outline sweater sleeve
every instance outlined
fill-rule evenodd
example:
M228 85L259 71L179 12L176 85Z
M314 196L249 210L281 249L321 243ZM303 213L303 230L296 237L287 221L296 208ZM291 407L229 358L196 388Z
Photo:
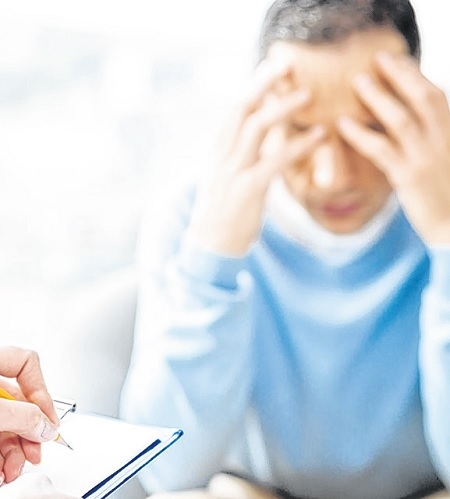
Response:
M435 248L430 251L431 266L429 283L423 294L421 318L421 338L419 355L422 397L424 414L425 434L435 467L446 487L450 489L450 248Z
M245 268L245 258L232 258L206 252L184 235L189 213L184 207L176 216L163 219L161 231L150 231L149 244L142 243L142 256L145 267L139 298L132 360L122 394L121 416L137 423L178 427L185 433L179 442L141 472L141 479L148 492L198 487L204 485L213 473L223 466L223 455L238 428L242 428L249 396L251 375L250 346L252 331L251 303L252 295L252 282Z

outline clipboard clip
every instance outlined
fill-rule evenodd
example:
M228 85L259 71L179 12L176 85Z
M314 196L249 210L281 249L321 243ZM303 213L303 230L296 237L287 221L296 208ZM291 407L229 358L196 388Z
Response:
M60 420L61 419L68 413L77 411L76 410L76 405L77 407L76 401L72 399L62 398L58 398L53 400L55 408L55 409Z

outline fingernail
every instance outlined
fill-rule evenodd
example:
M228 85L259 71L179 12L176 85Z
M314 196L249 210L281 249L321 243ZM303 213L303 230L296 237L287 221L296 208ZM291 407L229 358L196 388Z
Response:
M53 440L57 437L58 433L58 431L57 427L44 418L43 421L43 428L40 434L41 438L45 440Z
M3 473L4 472L0 472L0 486L4 483L5 477Z
M17 476L18 476L22 475L24 468L24 462L18 469Z

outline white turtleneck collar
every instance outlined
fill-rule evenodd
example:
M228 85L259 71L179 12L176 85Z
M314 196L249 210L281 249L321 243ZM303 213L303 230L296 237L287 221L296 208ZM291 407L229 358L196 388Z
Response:
M319 225L299 203L293 197L288 190L282 178L273 181L268 193L266 209L266 214L279 230L291 239L307 248L313 254L332 265L340 265L348 263L354 259L365 249L380 237L392 220L399 207L397 199L394 193L390 196L382 209L366 224L356 232L344 235L331 233Z

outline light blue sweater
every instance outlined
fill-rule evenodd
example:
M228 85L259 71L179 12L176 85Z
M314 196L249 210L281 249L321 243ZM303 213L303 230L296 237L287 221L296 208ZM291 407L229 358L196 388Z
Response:
M228 468L299 496L326 499L398 498L438 484L437 474L450 487L450 249L427 251L400 210L376 242L351 263L331 267L282 234L269 220L265 221L261 238L245 259L232 259L204 252L183 237L192 203L192 198L180 200L178 211L164 217L158 212L159 230L152 228L151 246L142 248L146 264L139 301L134 353L122 399L122 416L136 422L180 427L186 433L180 441L139 475L148 491L202 487L213 473Z

